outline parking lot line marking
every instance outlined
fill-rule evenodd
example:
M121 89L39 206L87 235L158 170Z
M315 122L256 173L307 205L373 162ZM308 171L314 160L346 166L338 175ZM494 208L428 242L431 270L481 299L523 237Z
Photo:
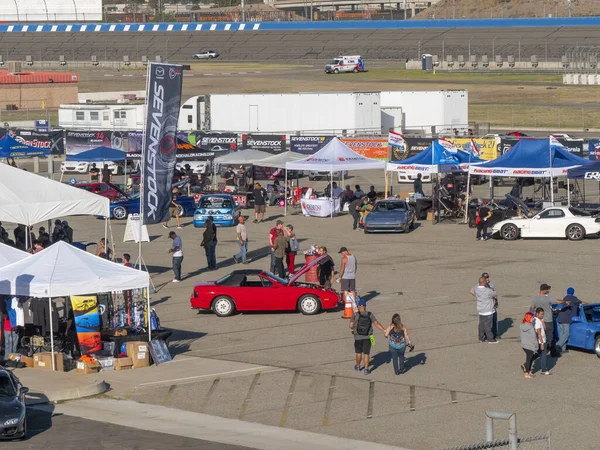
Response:
M247 407L252 396L254 390L257 384L259 379L262 372L259 372L255 374L255 375L250 386L241 408L240 411L238 418L239 420L243 420L245 413Z
M213 382L202 402L200 411L204 411L212 395L216 389L220 381L220 378L216 378Z
M410 388L410 409L411 411L415 411L416 408L415 405L416 402L415 397L416 386L415 385L411 385Z
M457 403L457 398L456 391L450 391L451 397L451 402L453 403Z
M368 419L372 418L373 413L373 409L375 390L375 382L376 381L372 380L369 383L369 394L368 398L367 417Z
M334 374L331 378L330 384L326 401L324 414L323 421L323 426L328 426L328 418L330 410L336 383L336 378L337 378Z
M169 389L165 395L162 402L161 401L161 406L166 406L169 399L173 391L176 389L177 385L171 385L169 388Z
M295 389L296 385L300 372L297 370L295 370L289 390L286 399L279 426L281 427L285 427L287 416L288 410L290 406Z
M224 372L210 374L181 378L166 380L157 381L153 382L142 383L137 386L147 386L163 384L171 383L175 382L199 379L231 374L244 372L268 368L268 366L259 366L255 367Z

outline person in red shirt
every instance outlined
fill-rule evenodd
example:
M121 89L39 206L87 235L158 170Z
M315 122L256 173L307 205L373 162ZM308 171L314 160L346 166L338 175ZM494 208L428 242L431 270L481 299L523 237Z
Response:
M271 259L270 262L270 273L274 273L276 269L276 259L274 251L274 246L275 240L279 234L283 234L283 228L284 222L281 220L277 220L275 227L270 230L269 242Z
M4 351L4 360L8 360L8 356L12 353L16 353L17 349L18 341L18 333L11 325L8 315L5 315L3 319Z
M125 267L133 267L131 263L130 262L130 258L131 258L130 254L126 253L124 253L122 257L122 262Z

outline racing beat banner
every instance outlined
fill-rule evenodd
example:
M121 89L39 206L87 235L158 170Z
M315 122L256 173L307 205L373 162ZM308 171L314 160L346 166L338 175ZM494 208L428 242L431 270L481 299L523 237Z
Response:
M182 87L183 69L181 65L151 63L148 68L147 113L142 154L142 170L143 200L141 207L143 214L143 225L156 224L168 220L172 193L171 188L176 159L177 147L176 137Z
M79 131L69 130L66 133L66 155L75 155L82 152L102 146L122 150L123 148L123 132L117 131L112 131L100 130L96 131L92 130L83 130Z

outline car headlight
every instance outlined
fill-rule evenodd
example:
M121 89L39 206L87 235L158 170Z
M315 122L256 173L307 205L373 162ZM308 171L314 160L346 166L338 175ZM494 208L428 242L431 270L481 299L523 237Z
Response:
M20 420L19 418L11 418L13 419L9 419L4 422L4 426L13 426L18 424Z
M229 215L224 215L223 218L225 220L230 220L232 219L232 215L228 214Z

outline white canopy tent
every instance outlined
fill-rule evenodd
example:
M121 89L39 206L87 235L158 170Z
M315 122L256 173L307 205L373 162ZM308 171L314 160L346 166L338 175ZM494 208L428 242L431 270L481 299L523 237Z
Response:
M150 315L149 276L147 272L126 267L98 257L61 241L38 253L4 267L0 268L0 295L29 296L39 298L48 298L48 305L51 311L51 298L58 297L143 288L147 288L147 298L148 318ZM50 320L51 346L53 352L54 344L52 322ZM151 337L150 326L148 326L149 340Z
M4 244L0 243L0 268L4 267L11 264L22 260L31 256L29 253L23 251L9 246Z
M266 167L270 167L282 169L286 169L286 163L300 160L305 159L307 155L294 152L290 151L286 151L278 154L272 155L262 160L256 162L256 165Z
M257 162L266 158L272 156L272 154L262 151L252 149L248 149L230 153L214 159L214 163L217 165L221 165L225 164L232 165L241 164L239 165L250 164L257 164Z
M333 185L333 173L337 171L360 170L386 169L386 162L378 160L371 159L357 153L352 150L337 138L334 138L327 144L317 152L301 160L287 162L285 165L286 172L285 177L285 182L287 187L287 170L302 170L325 171L330 172L331 178L331 185ZM286 203L285 214L287 214L287 201ZM331 210L333 216L333 207Z

